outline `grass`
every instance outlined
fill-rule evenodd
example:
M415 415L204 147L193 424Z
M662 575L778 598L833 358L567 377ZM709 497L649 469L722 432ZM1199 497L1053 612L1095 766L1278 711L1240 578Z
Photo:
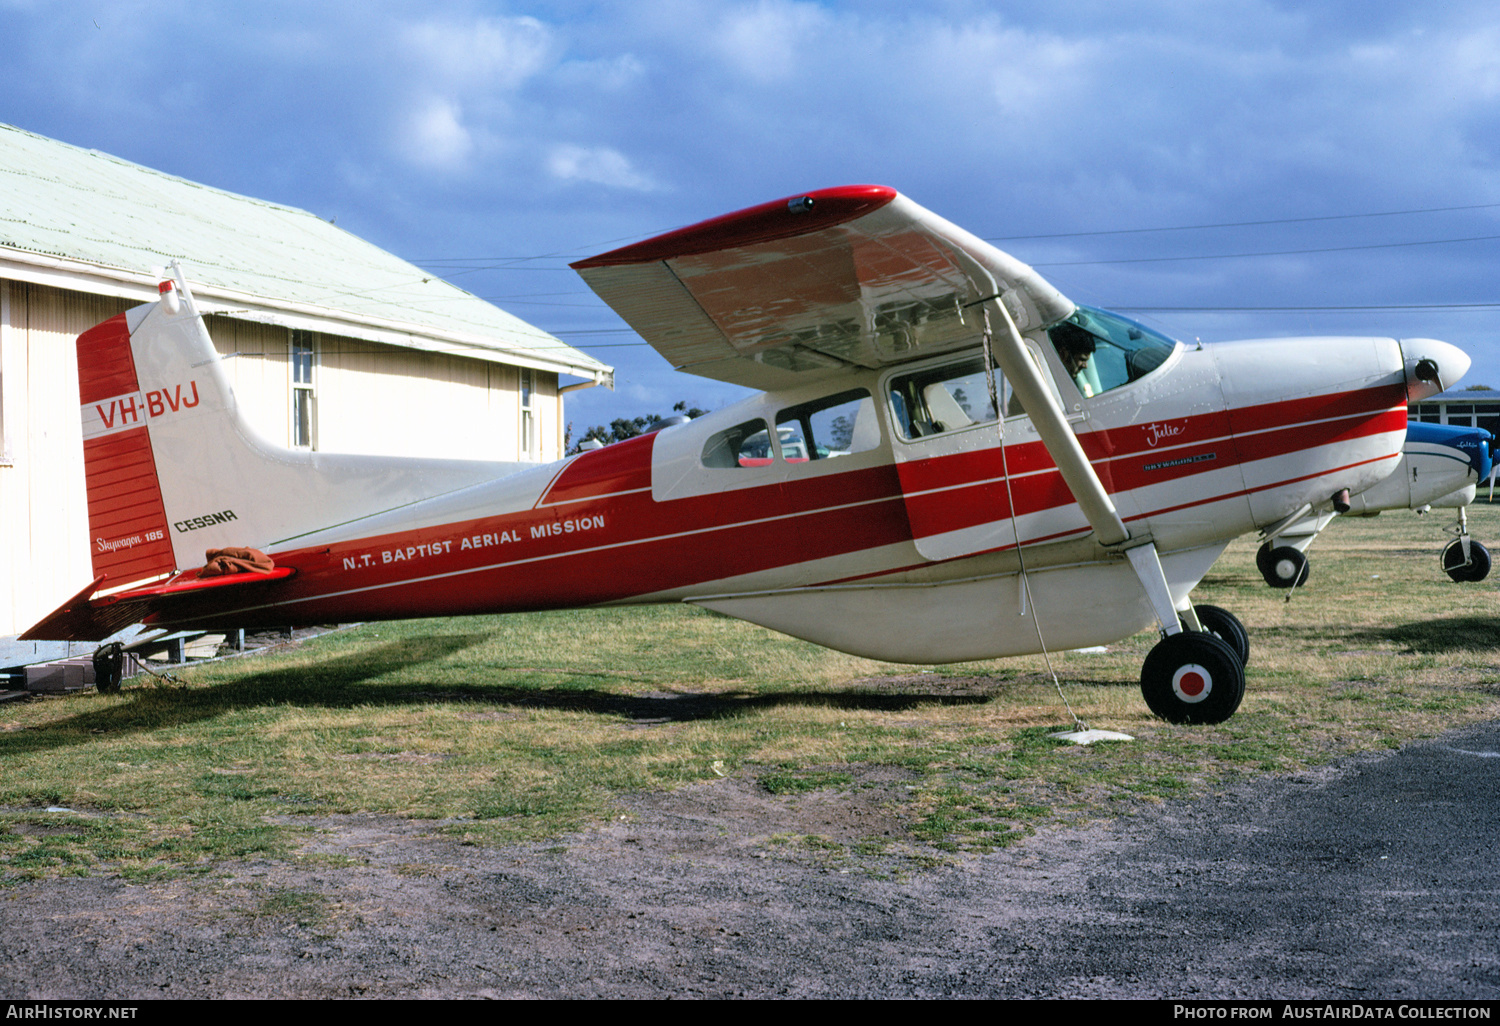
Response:
M1247 699L1234 719L1214 727L1177 727L1150 717L1138 692L1139 667L1155 636L1141 633L1098 654L1058 653L1052 658L1072 707L1092 724L1133 733L1135 743L1063 747L1045 736L1069 722L1040 656L915 670L860 660L687 607L650 607L379 624L327 636L292 652L199 667L174 685L130 681L119 695L81 694L0 707L0 881L104 872L134 879L205 871L227 859L291 859L319 816L364 811L429 821L473 844L552 839L610 817L615 795L744 776L788 802L816 794L851 803L877 801L901 814L908 836L854 840L853 856L901 845L953 854L1011 844L1044 824L1126 813L1146 802L1186 797L1246 775L1289 772L1356 751L1389 747L1500 712L1500 626L1492 584L1453 585L1438 569L1442 513L1337 522L1313 545L1311 581L1289 597L1261 583L1249 539L1232 546L1194 596L1239 614L1252 635ZM1500 507L1471 510L1471 530L1482 540L1500 539ZM785 850L823 849L840 843L813 837Z

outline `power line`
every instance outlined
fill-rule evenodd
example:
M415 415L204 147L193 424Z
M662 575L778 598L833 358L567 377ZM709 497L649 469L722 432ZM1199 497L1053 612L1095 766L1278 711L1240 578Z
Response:
M1086 237L1243 227L1306 223L1464 211L1497 208L1500 204L1480 204L1474 205L1323 216L1214 223L1207 224L1108 230L1014 236L986 237L985 241L993 242Z
M1056 262L1038 262L1031 265L1037 268L1163 262L1181 262L1199 260L1230 259L1277 256L1319 254L1409 247L1500 240L1500 234L1474 237L1338 247L1312 248L1293 250L1187 256L1153 257Z
M1500 202L1442 207L1286 218L1074 232L984 237L985 241L1004 242L1093 237L1231 228L1313 223L1469 211L1500 208ZM554 252L550 254L431 258L411 261L419 266L436 266L447 265L473 270L511 270L528 269L514 266L471 267L475 264L510 265L556 259L573 260L595 255L600 247L651 236L660 232L623 237L598 244L585 253Z
M1471 303L1427 303L1374 305L1363 304L1302 306L1178 306L1104 305L1109 309L1120 312L1141 313L1197 312L1202 313L1334 313L1357 312L1392 312L1437 310L1481 312L1500 308L1500 301Z

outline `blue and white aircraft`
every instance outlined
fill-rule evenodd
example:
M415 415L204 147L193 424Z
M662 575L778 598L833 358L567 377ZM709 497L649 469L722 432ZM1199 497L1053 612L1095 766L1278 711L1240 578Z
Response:
M1342 502L1342 508L1308 509L1263 531L1256 559L1258 568L1271 587L1290 588L1306 583L1310 570L1305 552L1314 539L1336 515L1373 516L1387 510L1412 509L1422 514L1433 508L1457 508L1458 516L1450 532L1456 537L1442 550L1441 567L1456 582L1478 582L1486 577L1492 563L1487 548L1467 534L1466 507L1476 499L1478 485L1488 479L1493 490L1492 432L1479 428L1429 423L1410 420L1400 463L1384 481Z

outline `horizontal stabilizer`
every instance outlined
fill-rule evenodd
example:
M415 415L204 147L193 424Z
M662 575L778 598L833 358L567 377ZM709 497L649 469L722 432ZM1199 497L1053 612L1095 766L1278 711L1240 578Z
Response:
M180 616L180 606L187 600L210 593L220 596L226 588L241 589L288 578L296 572L292 567L278 567L267 573L251 572L203 578L187 574L139 588L95 597L108 575L102 575L52 613L20 636L20 640L75 641L102 641L128 626L145 620L153 614L169 608Z

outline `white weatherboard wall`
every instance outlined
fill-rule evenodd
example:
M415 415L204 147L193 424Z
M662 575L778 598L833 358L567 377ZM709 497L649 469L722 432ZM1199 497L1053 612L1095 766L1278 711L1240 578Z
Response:
M323 333L312 333L315 348L316 448L322 451L503 461L527 459L520 449L519 369L492 362L408 349ZM211 315L206 323L239 397L255 427L272 442L291 445L291 378L290 333L284 328ZM535 458L548 462L562 457L556 425L558 411L557 374L534 371L538 394L533 401L544 428Z
M75 339L80 332L132 305L124 301L11 281L0 283L4 291L4 317L0 319L0 414L3 418L8 462L0 467L0 635L18 633L92 580L78 400Z

